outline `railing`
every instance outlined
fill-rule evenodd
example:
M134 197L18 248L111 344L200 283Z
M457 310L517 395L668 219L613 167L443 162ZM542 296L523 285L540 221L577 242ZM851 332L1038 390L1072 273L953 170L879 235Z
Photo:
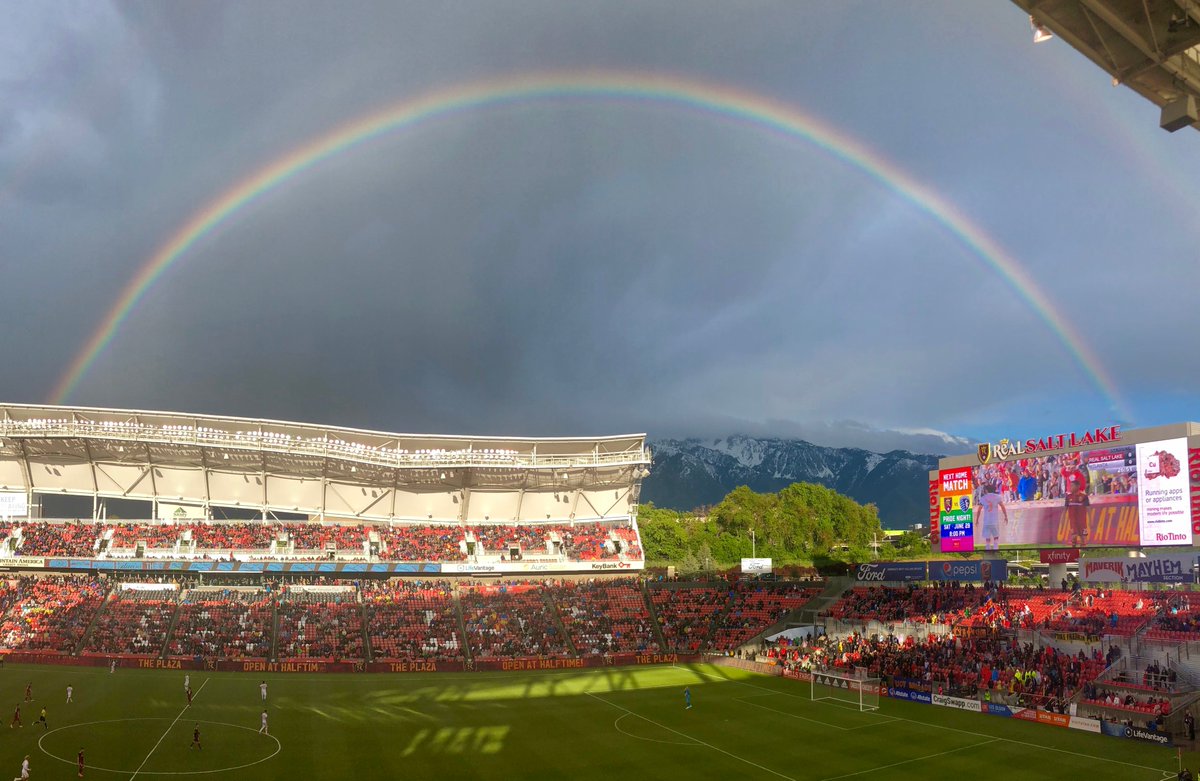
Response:
M21 420L0 418L0 436L18 439L25 437L58 437L85 438L118 442L136 442L225 448L340 459L392 468L532 468L577 467L650 463L650 452L643 446L635 450L607 453L592 450L580 453L546 455L496 447L477 448L472 445L454 450L433 448L410 451L404 448L385 447L344 440L335 435L303 436L268 430L230 431L214 427L190 425L156 425L127 420L47 419Z

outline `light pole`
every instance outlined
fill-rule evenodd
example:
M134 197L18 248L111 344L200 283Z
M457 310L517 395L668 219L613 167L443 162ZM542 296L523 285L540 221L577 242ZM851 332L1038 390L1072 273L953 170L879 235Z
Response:
M757 558L756 553L756 536L754 528L750 529L750 534L752 541L752 558Z

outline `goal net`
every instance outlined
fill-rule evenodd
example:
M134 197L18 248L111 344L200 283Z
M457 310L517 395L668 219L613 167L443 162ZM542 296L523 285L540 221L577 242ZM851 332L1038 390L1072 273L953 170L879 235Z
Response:
M814 670L812 675L810 697L814 701L826 701L843 704L848 707L853 707L861 711L876 711L879 705L880 679L868 677L865 667L852 670L820 671Z

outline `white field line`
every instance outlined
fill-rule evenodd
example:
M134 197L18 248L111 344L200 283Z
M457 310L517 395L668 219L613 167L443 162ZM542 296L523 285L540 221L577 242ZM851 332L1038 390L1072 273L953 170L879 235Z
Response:
M1165 773L1173 775L1174 771L1165 770L1161 768L1107 758L1032 742L1003 737L926 722L906 717L887 715L894 721L904 721L922 726L984 738L994 738L995 740L1048 751L1135 768ZM779 691L771 688L729 679L696 670L697 674L730 683L735 683L808 701L809 698L787 692Z
M179 713L163 733L139 766L134 772L130 779L132 781L136 778L149 759L182 716L187 711L191 704L190 701ZM198 688L193 698L197 697L209 680L207 677Z
M892 768L907 764L928 760L965 750L979 747L1000 741L1000 737L940 752L863 770L822 779L822 781L833 781Z
M692 741L696 744L702 745L744 763L752 766L788 781L798 781L793 778L761 765L691 736L661 724L624 707L589 692L584 692L589 696L612 707L616 708L674 734Z

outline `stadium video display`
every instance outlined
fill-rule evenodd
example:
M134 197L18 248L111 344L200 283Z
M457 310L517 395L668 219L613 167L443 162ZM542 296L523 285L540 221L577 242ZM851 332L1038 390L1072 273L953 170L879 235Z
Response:
M1190 506L1186 438L1126 445L1027 457L940 471L941 551L995 550L1018 547L1121 547L1191 545L1193 537Z

